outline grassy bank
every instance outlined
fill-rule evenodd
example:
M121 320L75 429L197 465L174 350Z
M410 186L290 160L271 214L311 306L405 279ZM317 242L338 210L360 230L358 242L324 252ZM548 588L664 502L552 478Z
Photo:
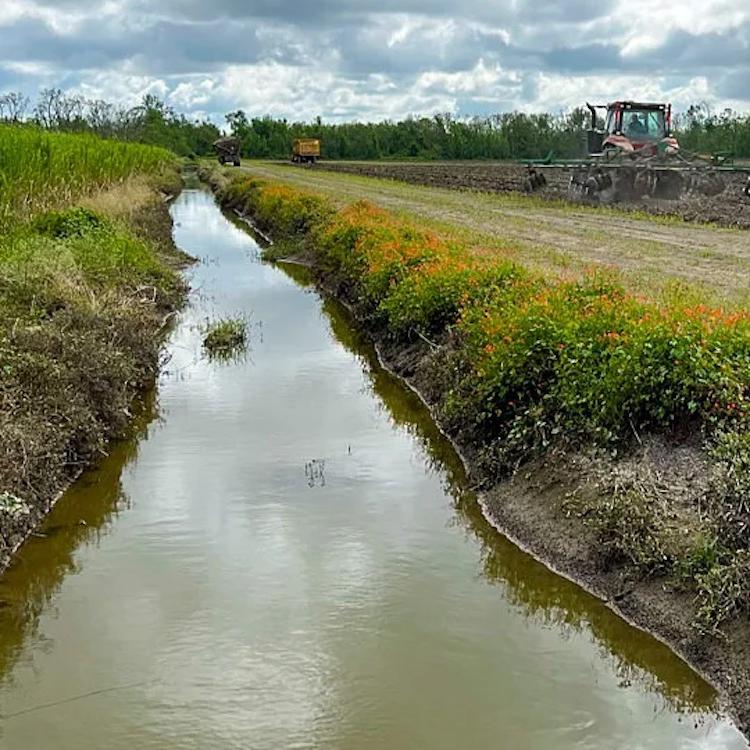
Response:
M560 542L580 552L579 565L569 572L597 588L599 572L609 577L606 587L621 602L640 586L648 588L651 605L669 597L679 611L663 612L665 636L709 672L706 653L740 627L745 648L750 600L750 432L750 315L743 309L703 306L689 290L650 296L633 292L616 271L593 267L583 272L544 274L519 262L516 255L480 249L453 233L426 229L425 225L361 201L343 207L325 195L251 177L218 175L223 201L251 216L261 229L277 239L268 256L304 255L327 288L350 304L401 374L415 384L468 459L475 480L487 490L507 486L509 476L542 481L524 500L547 504L543 512L568 536ZM733 667L737 685L747 686L746 671ZM675 634L687 616L691 633Z
M176 164L169 152L132 145L124 146L87 136L44 134L26 128L1 126L0 137L0 373L0 565L7 563L10 552L39 521L62 488L127 428L133 397L152 381L157 365L160 334L168 314L185 294L170 236L171 222L160 190L175 188Z

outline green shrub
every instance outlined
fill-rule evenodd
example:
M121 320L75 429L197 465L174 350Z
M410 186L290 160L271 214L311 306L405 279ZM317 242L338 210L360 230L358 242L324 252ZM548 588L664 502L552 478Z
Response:
M462 420L481 443L494 435L511 433L518 452L533 451L553 433L608 444L631 439L635 433L668 431L695 420L711 427L747 421L746 384L750 382L750 330L747 317L678 307L664 308L629 294L616 279L593 274L577 281L552 283L514 298L465 310L458 330L464 335L463 375L447 406L447 416Z
M384 315L389 331L398 337L413 329L432 335L439 334L455 324L463 308L486 303L491 299L497 299L508 285L527 275L517 266L509 262L499 262L488 267L470 265L464 260L450 258L434 262L426 262L416 271L406 275L394 284L379 306L379 311Z
M700 607L697 621L705 627L715 628L736 615L750 612L750 550L740 550L727 563L713 566L708 572L698 577Z
M34 220L32 226L38 233L58 239L67 239L73 237L82 237L93 232L104 231L110 228L109 222L91 210L81 207L77 207L60 211L53 211L42 214Z

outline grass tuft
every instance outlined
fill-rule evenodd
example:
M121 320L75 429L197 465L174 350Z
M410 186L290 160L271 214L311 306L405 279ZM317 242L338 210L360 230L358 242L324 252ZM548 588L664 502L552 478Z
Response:
M235 318L223 318L207 323L203 330L203 346L210 357L221 359L231 357L244 350L247 345L247 321L239 316Z
M737 615L750 613L750 550L740 550L725 563L712 566L708 571L698 577L700 607L698 617L699 624L708 629L714 629Z

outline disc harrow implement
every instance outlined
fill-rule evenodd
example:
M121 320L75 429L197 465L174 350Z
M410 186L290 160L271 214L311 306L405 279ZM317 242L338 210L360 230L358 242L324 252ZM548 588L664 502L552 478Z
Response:
M536 191L547 184L546 172L555 169L570 170L568 196L571 200L593 204L606 204L644 200L677 200L692 196L718 196L726 190L726 173L749 171L734 165L727 155L704 156L683 150L671 132L671 105L630 102L615 102L604 107L587 105L592 115L591 127L586 133L586 158L556 161L551 153L543 160L523 162L529 167L523 187L526 192ZM607 112L603 128L598 127L596 110L602 108ZM750 176L743 192L750 198Z

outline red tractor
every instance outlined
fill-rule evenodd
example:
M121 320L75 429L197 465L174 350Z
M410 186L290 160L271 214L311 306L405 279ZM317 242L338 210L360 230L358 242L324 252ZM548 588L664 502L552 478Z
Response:
M586 133L587 156L583 159L529 163L529 172L525 184L526 190L533 190L545 185L544 168L565 168L571 170L569 197L591 203L606 203L637 200L646 197L660 199L677 199L686 194L717 195L725 189L723 171L734 171L732 167L723 167L715 160L688 153L681 149L671 130L671 104L617 101L606 105L586 105L591 113L591 124ZM597 109L606 111L603 121L598 118Z
M588 137L589 155L601 153L606 149L620 149L628 153L638 152L644 155L657 155L659 148L676 153L679 149L679 144L671 133L671 105L620 101L605 106L587 104L592 116L591 128L587 132ZM607 110L603 129L598 129L597 109Z

